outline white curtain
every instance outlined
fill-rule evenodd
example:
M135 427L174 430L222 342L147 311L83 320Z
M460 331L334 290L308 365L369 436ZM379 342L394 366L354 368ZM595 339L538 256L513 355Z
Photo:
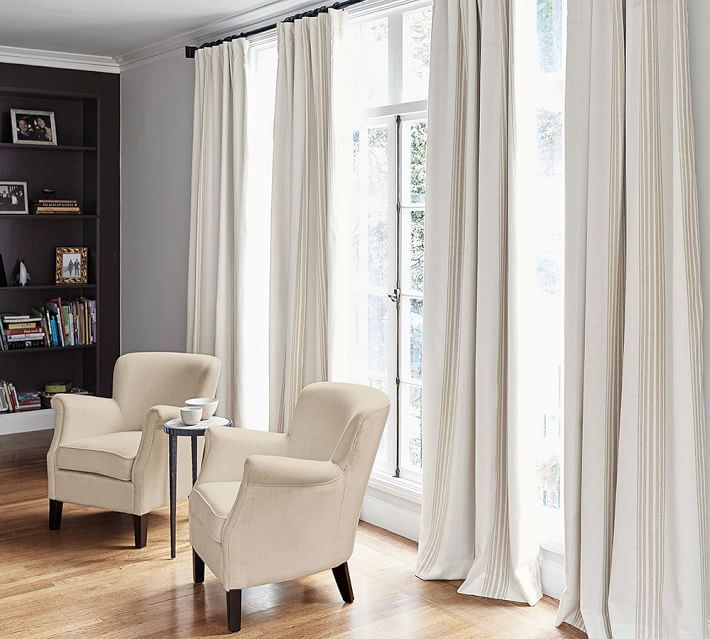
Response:
M247 153L247 64L248 42L243 37L219 46L198 49L196 59L192 170L192 194L190 233L187 351L216 355L223 361L217 393L220 400L219 414L230 415L238 426L245 426L244 401L248 388L249 367L245 358L247 337L245 327L246 302L238 294L245 289L245 248L249 239L246 209Z
M565 496L567 589L561 601L558 619L585 628L592 639L699 638L707 636L708 613L704 423L702 383L702 316L693 130L689 81L686 0L568 0L566 229Z
M342 81L343 11L328 10L316 16L278 24L278 63L274 132L271 243L270 306L270 425L271 430L286 431L298 395L305 384L331 378L337 340L335 314L338 296L336 284L338 264L337 246L339 205L340 153L347 147L336 143L344 124L341 118L343 90L337 84Z
M423 380L426 398L423 416L423 504L417 576L427 579L466 579L458 592L534 604L541 596L535 528L536 486L531 439L533 430L516 401L524 384L515 327L523 318L517 301L513 247L518 240L513 192L514 143L512 74L513 0L435 0L433 15L428 127Z

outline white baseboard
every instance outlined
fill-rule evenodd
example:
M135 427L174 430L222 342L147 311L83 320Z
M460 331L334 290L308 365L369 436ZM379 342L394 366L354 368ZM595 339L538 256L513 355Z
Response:
M383 491L370 485L366 493L360 518L365 522L418 542L421 510L420 504L402 498Z
M53 429L55 420L53 409L43 409L34 411L11 413L0 413L0 435L12 434L44 430Z

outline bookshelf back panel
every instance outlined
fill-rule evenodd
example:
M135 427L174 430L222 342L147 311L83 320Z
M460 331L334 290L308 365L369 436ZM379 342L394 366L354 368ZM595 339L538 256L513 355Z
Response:
M95 233L83 227L92 223L79 220L55 221L50 220L30 221L22 219L0 219L0 254L2 255L9 285L16 272L17 265L20 259L24 261L32 279L31 283L37 285L55 284L55 247L88 247L88 283L95 283L96 245ZM5 300L0 297L0 303ZM5 297L8 293L2 293Z
M10 113L11 109L43 111L50 111L55 113L55 132L58 145L90 145L92 136L86 134L84 126L84 115L85 101L80 98L73 98L27 93L19 93L0 89L0 142L12 142L12 123Z
M73 385L95 392L95 375L84 375L84 355L95 358L95 348L81 349L49 350L45 352L39 351L20 353L0 353L0 379L7 380L14 383L18 391L41 390L47 382L66 380L71 381Z
M84 164L95 165L94 153L39 151L33 148L16 146L0 148L0 180L27 182L29 199L34 200L41 198L43 189L52 189L56 191L55 197L62 199L78 199L83 212L94 215L96 206L96 168L85 168ZM93 177L93 181L84 179L85 173Z

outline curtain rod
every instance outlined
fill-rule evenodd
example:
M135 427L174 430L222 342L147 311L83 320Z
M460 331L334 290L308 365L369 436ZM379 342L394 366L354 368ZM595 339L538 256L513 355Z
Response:
M185 46L185 57L191 59L195 58L196 51L203 48L217 46L235 39L250 37L276 29L279 22L248 31L226 37L215 41L203 43L199 47L193 46ZM307 17L314 17L321 13L325 13L330 9L343 9L353 5L361 3L366 0L343 0L328 6L324 6L290 16L282 20L282 22L292 22Z

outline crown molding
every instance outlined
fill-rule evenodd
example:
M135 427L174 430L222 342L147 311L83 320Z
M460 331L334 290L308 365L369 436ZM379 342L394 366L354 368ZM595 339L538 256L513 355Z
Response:
M121 68L113 57L73 53L5 46L0 46L0 63L20 64L46 67L70 69L108 73L119 73Z
M178 51L184 55L184 46L198 46L207 41L212 41L242 31L246 31L273 22L285 15L314 7L314 0L272 0L257 7L212 22L196 29L181 33L161 41L117 55L116 59L121 71L146 63L155 59L166 57Z

